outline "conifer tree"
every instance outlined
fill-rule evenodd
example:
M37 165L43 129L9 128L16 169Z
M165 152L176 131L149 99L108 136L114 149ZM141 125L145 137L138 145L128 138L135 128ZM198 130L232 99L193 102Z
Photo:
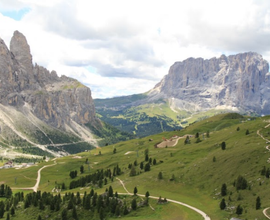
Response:
M15 209L13 205L10 210L10 213L13 217L15 214Z
M140 165L140 169L143 170L144 166L143 162L141 162Z
M135 188L134 186L134 195L136 195L138 191L136 186Z
M110 186L108 191L108 195L109 197L113 197L113 191L112 186Z
M68 220L67 211L67 210L68 209L64 208L61 213L61 219L64 220Z
M73 219L77 220L78 219L77 212L75 206L73 206L72 211L72 215Z
M221 149L224 150L226 149L226 143L223 141L221 144Z
M136 176L136 169L134 165L132 165L130 172L130 174L128 175L132 176Z
M223 185L222 183L221 192L221 196L226 196L227 194L227 187L225 183Z
M132 201L131 206L132 209L135 210L137 209L137 202L135 197Z
M223 198L220 204L220 209L223 210L226 208L226 203L224 198Z
M260 209L261 207L261 200L259 196L256 198L256 210Z
M236 213L238 216L242 214L243 210L243 209L239 204L236 209Z
M163 179L163 177L162 172L159 172L158 177L159 180Z

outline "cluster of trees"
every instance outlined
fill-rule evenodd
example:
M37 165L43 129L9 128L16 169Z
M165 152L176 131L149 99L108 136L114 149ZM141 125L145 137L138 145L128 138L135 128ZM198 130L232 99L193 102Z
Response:
M114 168L112 173L111 169L108 169L104 171L103 169L99 170L98 169L95 173L80 177L78 180L74 180L70 182L69 189L73 189L79 187L84 187L88 184L97 185L101 188L103 185L107 185L108 179L106 178L113 180L113 177L121 174L122 173L121 170L117 164Z
M4 201L0 201L0 218L3 218L5 212L9 212L7 214L7 219L9 219L11 214L13 216L15 213L15 206L16 208L19 202L24 200L24 196L23 192L19 192L12 196L10 197Z
M145 160L143 161L138 164L137 160L135 160L133 164L131 162L128 166L128 167L130 170L130 176L136 176L137 174L136 168L139 164L140 172L143 170L146 172L147 172L151 170L151 165L156 165L157 163L156 159L149 158L149 151L147 148L145 151ZM144 162L146 162L146 163L144 166Z
M248 183L247 181L243 176L239 175L237 179L235 180L233 184L236 188L238 190L243 190L247 188L248 187Z
M265 165L261 171L261 175L267 177L265 178L269 178L270 176L270 169L268 168L266 169Z
M233 184L237 191L240 190L244 190L248 188L248 183L246 179L242 176L240 174L236 180L235 180ZM223 197L227 195L228 194L227 189L227 185L224 183L221 188L221 196ZM220 209L222 210L226 209L227 206L225 198L222 198L221 202L220 203ZM256 210L260 209L261 207L261 200L259 196L256 199L255 206ZM242 209L241 205L238 205L235 212L237 215L241 215L243 212L243 207ZM240 194L239 193L238 200L241 200L242 198ZM229 201L232 201L230 195L229 197ZM265 169L266 168L262 169L265 170Z
M0 189L0 197L10 198L12 196L12 192L11 188L7 185L1 184Z
M117 192L113 193L113 189L110 185L109 189L106 189L105 193L99 195L92 189L89 193L85 192L83 196L78 192L76 194L72 193L67 193L63 196L59 195L61 194L54 195L49 192L45 192L41 193L41 191L29 193L25 197L20 193L15 194L15 196L5 202L0 201L0 218L3 217L5 212L8 211L7 217L9 220L10 215L14 215L20 201L24 202L23 203L23 209L27 209L30 207L34 207L40 211L34 213L39 213L37 217L38 220L47 219L46 215L54 216L57 215L62 220L75 219L75 220L79 219L79 215L86 216L90 219L98 219L103 220L108 217L117 217L122 215L126 215L140 206L146 205L146 203L137 203L137 197L133 197L132 201L120 198ZM76 213L78 209L80 212ZM135 195L135 188L134 193Z
M195 143L198 143L202 141L200 138L200 134L201 133L197 132L194 137L195 137L196 141L195 139ZM185 140L184 143L185 144L190 144L191 142L190 136L187 135ZM205 133L207 134L203 133L202 135L204 140L205 135L204 137L205 134L208 139L210 137L210 133L209 130Z
M71 178L72 179L76 178L77 176L77 170L73 171L71 171L69 175Z

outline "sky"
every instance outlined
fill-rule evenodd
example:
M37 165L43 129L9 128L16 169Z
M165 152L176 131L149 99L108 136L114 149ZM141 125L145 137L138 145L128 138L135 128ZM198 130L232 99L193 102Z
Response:
M223 54L228 55L252 51L261 54L265 60L270 61L270 0L146 0L18 0L0 0L0 36L5 42L8 47L14 31L17 30L24 34L30 46L33 62L45 67L50 71L55 70L59 76L64 75L77 79L92 90L92 98L106 98L147 92L155 86L168 72L171 65L175 62L184 60L190 57L209 59L213 57L219 57Z

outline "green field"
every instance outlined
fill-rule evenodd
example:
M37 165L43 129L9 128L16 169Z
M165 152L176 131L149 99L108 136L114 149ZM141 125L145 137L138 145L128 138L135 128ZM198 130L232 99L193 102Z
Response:
M193 124L180 131L165 132L147 137L122 142L86 152L77 154L78 158L73 155L57 159L55 166L43 169L39 190L51 192L54 187L59 187L63 182L68 187L72 180L69 176L70 171L78 170L78 178L102 169L111 169L118 164L123 173L117 177L123 181L129 192L133 192L134 187L138 188L138 193L143 195L148 191L153 196L176 200L189 204L203 211L210 216L212 220L219 220L237 217L235 208L240 204L244 212L238 218L243 219L265 219L262 213L263 209L270 206L269 193L270 179L260 173L263 167L270 168L268 161L270 154L266 147L266 142L257 134L257 130L266 137L270 135L270 127L264 128L270 121L270 117L254 118L242 117L236 114L221 114ZM155 211L146 206L121 218L126 220L141 219L195 219L202 219L202 216L187 208L170 202L162 205L151 199L150 203L154 207ZM10 169L0 171L6 184L12 187L29 187L34 186L38 168L54 162L43 162L30 168L20 170ZM103 193L110 185L119 193L125 193L124 189L118 180L114 178L101 188L96 185L91 185L70 190L65 190L60 193L73 192L89 192L93 187L98 193ZM186 134L190 135L191 144L184 144L184 139L180 139L175 147L161 148L153 147L164 139L168 139L175 135L180 137ZM139 168L140 163L145 161L145 149L149 150L149 158L158 161L156 165L151 164L151 170L147 172ZM248 185L247 189L237 190L234 184L239 175L243 176L247 181ZM136 171L137 175L131 177L128 165L137 161ZM222 197L220 194L223 183L227 184L227 195ZM221 211L219 205L223 197L226 201L227 209ZM261 199L261 209L254 209L257 196ZM197 143L194 135L198 132L201 142ZM226 142L226 150L221 149L221 142ZM85 170L84 174L79 173L81 164ZM89 166L85 163L87 158L90 162ZM162 171L162 179L157 178ZM210 137L205 136L208 130ZM17 176L17 183L13 180ZM116 154L112 153L116 148ZM174 176L175 180L170 180ZM14 217L11 219L20 219Z

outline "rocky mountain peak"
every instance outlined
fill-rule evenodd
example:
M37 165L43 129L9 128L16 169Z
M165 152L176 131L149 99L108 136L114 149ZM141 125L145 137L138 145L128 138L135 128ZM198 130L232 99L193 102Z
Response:
M253 52L248 52L227 56L223 55L218 58L205 59L199 58L189 58L180 62L176 62L171 66L168 74L149 92L149 96L153 99L162 98L173 99L173 106L190 111L199 111L216 108L232 109L242 111L250 111L262 114L270 114L270 89L270 82L268 78L269 65L260 54Z
M30 52L30 48L24 35L18 31L15 31L12 38L10 42L10 50L13 54L18 62L21 68L29 74L33 72L32 57L31 53Z
M90 130L83 125L90 124L94 126L100 126L100 122L95 116L95 109L91 94L91 90L76 80L65 76L58 77L55 71L50 72L44 67L37 65L33 66L32 61L32 56L30 52L30 48L24 35L18 31L15 31L10 43L10 51L7 47L2 39L0 39L0 132L2 127L10 127L12 124L2 124L4 120L2 120L1 108L9 109L23 115L28 119L30 124L35 120L41 122L65 132L70 132L80 137L85 137L89 138L88 134L92 134ZM0 138L1 140L1 131Z

